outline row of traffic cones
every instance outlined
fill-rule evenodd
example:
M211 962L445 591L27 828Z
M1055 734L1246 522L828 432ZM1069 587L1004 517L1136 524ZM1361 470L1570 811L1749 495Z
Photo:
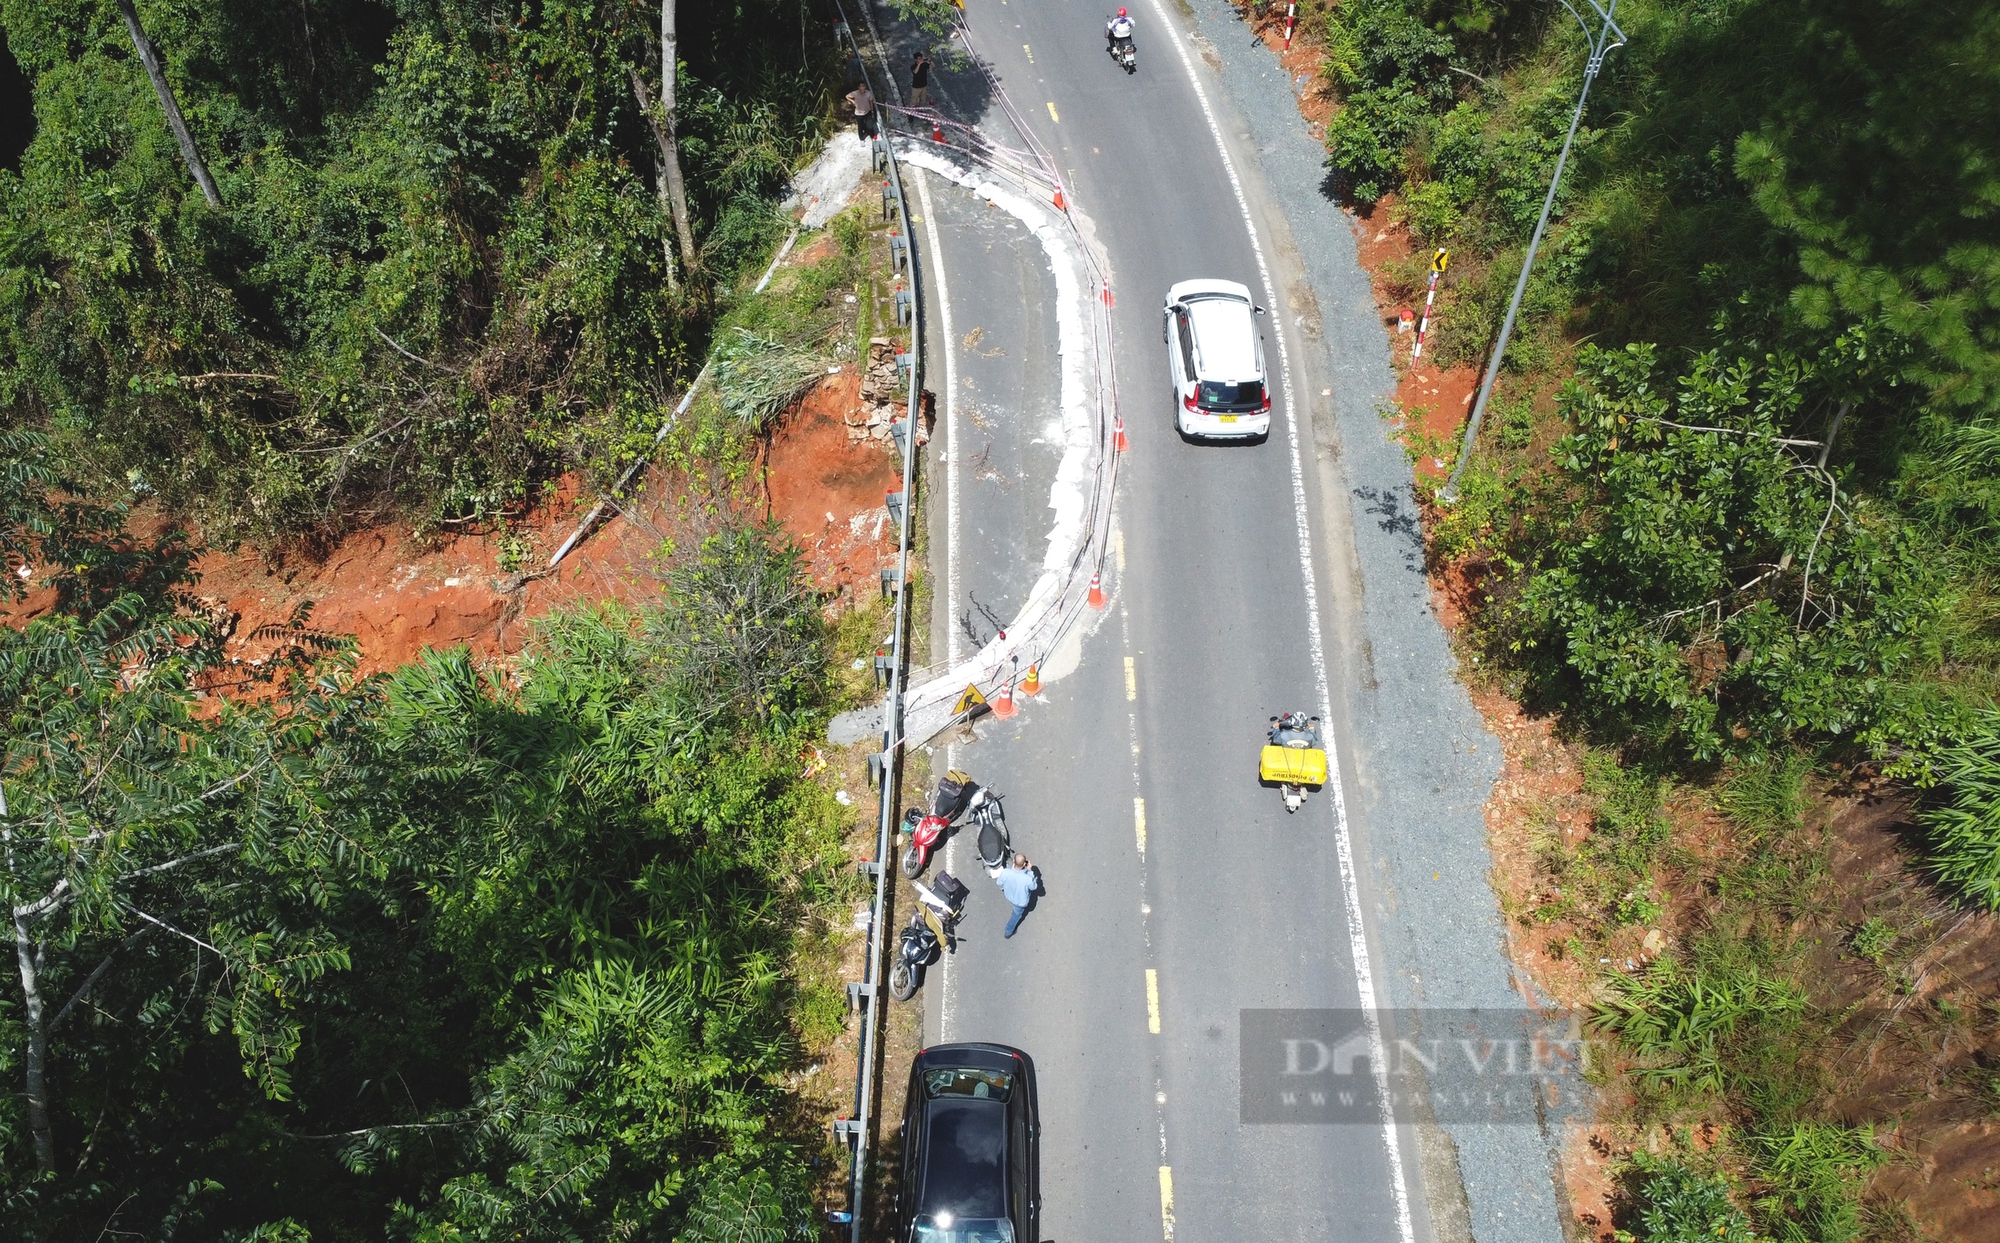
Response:
M1002 686L997 697L990 706L993 715L1000 720L1009 719L1020 710L1014 700L1015 682L1011 677ZM1038 695L1042 688L1038 662L1031 662L1027 675L1020 683L1020 692L1026 696Z

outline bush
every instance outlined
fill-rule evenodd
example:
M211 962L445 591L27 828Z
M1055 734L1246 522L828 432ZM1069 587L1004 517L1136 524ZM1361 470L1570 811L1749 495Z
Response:
M1668 387L1661 387L1650 347L1613 352L1587 346L1558 403L1575 430L1553 447L1555 474L1517 498L1517 508L1534 516L1515 546L1525 580L1505 622L1538 690L1606 727L1652 735L1701 760L1805 737L1848 737L1885 750L1910 730L1891 686L1922 668L1926 631L1941 613L1933 567L1906 526L1849 495L1837 474L1814 467L1785 446L1816 377L1814 365L1779 354L1761 363L1706 354Z
M1429 27L1400 0L1352 0L1329 12L1327 72L1343 92L1345 103L1326 128L1329 164L1357 201L1372 202L1401 184L1405 148L1430 124L1437 107L1451 98L1453 89L1446 65L1454 47L1450 38Z
M1929 863L1940 881L1975 906L1990 911L2000 910L2000 715L1988 713L1984 735L1943 752L1938 762L1945 802L1920 811L1919 820L1929 836Z
M1719 1178L1703 1176L1676 1162L1638 1152L1633 1161L1645 1178L1640 1187L1639 1243L1749 1243L1756 1237L1745 1214L1730 1201L1728 1184Z
M1774 1228L1769 1232L1787 1243L1848 1243L1859 1236L1859 1179L1887 1157L1877 1145L1870 1126L1849 1127L1817 1122L1802 1122L1753 1137L1752 1149L1758 1174L1770 1184L1771 1192L1759 1199L1756 1206Z
M1753 968L1712 966L1692 971L1665 957L1653 963L1641 976L1612 975L1610 998L1595 1009L1593 1020L1599 1029L1618 1037L1642 1061L1637 1073L1646 1083L1684 1097L1720 1094L1741 1087L1732 1074L1735 1053L1754 1027L1785 1024L1804 1011L1804 998L1795 985L1764 976Z

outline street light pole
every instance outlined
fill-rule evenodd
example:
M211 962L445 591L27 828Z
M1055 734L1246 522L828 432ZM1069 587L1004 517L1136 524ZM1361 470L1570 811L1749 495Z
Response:
M1593 35L1589 26L1568 0L1560 2L1579 22L1590 48L1582 89L1539 217L1529 243L1517 282L1465 433L1458 460L1445 486L1437 494L1438 501L1445 506L1457 502L1459 482L1470 460L1489 400L1525 293L1536 251L1545 231L1590 88L1608 52L1624 44L1627 36L1613 21L1617 0L1610 0L1608 7L1586 0L1601 21L1601 28Z

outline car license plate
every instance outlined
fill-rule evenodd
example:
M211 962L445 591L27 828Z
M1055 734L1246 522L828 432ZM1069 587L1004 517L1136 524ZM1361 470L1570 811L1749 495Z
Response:
M1219 415L1219 421L1223 423L1236 423L1239 417L1235 415Z

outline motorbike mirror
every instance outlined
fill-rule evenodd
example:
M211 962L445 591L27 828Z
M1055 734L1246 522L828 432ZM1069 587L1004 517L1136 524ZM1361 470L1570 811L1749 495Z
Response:
M1267 309L1261 306L1253 306L1254 313L1258 315L1268 315Z

